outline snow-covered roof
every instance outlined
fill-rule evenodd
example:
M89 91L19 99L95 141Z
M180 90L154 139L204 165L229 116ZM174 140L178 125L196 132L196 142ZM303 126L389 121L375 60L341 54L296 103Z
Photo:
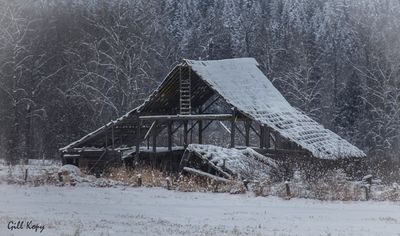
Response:
M187 149L218 167L228 171L234 175L238 177L250 179L260 179L268 177L272 170L279 168L276 162L270 158L262 155L257 152L251 148L248 147L244 149L229 148L225 148L217 146L212 145L190 144Z
M254 58L237 58L232 59L204 61L184 60L192 69L230 104L244 114L257 121L270 127L286 138L296 143L313 154L313 156L324 159L333 159L351 157L364 157L365 153L333 132L325 128L320 124L290 105L280 92L276 89L258 67L259 65Z

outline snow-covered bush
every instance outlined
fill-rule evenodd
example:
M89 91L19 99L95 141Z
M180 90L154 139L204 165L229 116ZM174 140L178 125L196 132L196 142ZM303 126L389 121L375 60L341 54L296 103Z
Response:
M252 189L256 196L268 196L268 195L286 198L308 198L324 200L361 200L364 196L362 193L361 185L357 182L347 180L346 176L342 170L337 170L333 171L329 171L325 176L318 179L311 180L306 177L305 174L300 171L295 171L291 180L287 181L274 182L267 180L257 182L252 185ZM286 185L287 184L289 188L290 196L288 196L288 191Z
M76 185L77 182L82 182L82 174L80 170L77 166L71 165L63 165L58 171L58 173L59 181L64 183L65 184Z

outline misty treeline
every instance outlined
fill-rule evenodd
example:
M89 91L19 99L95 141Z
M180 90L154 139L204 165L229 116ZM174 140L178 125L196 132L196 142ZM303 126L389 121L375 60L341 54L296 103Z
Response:
M371 160L382 160L398 164L400 124L400 36L400 1L391 0L374 1L366 0L199 0L92 0L88 1L70 0L0 0L0 157L15 160L21 158L57 158L59 148L113 119L117 118L142 102L164 77L169 70L183 58L198 59L217 59L237 57L255 57L266 74L291 103L368 153Z

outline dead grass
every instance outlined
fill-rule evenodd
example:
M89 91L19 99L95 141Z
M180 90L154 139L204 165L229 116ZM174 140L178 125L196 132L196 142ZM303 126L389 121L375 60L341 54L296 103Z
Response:
M152 187L161 187L186 192L222 192L241 193L245 192L244 184L233 181L226 183L219 183L216 181L201 177L189 174L181 175L177 175L175 174L162 172L158 170L147 167L132 169L127 169L122 167L120 168L111 168L102 176L105 178L121 182L133 187L141 186Z
M77 183L97 187L111 187L117 185L135 187L141 186L150 187L162 187L170 190L174 190L186 192L221 192L237 194L244 193L247 191L253 192L255 196L278 196L285 199L292 198L304 198L324 200L357 201L366 200L365 183L358 181L348 181L342 171L332 171L325 176L312 180L306 179L302 173L296 173L292 180L288 182L290 190L290 195L287 194L286 187L284 181L275 181L268 179L258 181L254 181L248 184L248 191L242 182L238 181L232 181L223 183L207 178L189 174L180 175L164 172L148 167L129 169L121 167L109 169L101 178L97 178L92 175L84 175ZM53 185L64 185L58 178L57 173L57 168L49 169L38 169L34 172L30 172L26 182L24 176L25 169L29 166L7 166L7 176L2 180L9 184L14 184L36 186L44 185L48 184ZM369 193L369 199L379 201L400 201L400 185L394 184L391 186L379 184L373 184Z

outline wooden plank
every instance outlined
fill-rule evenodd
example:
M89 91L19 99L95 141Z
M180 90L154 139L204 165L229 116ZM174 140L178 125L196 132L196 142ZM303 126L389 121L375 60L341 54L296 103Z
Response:
M219 123L222 127L223 128L230 134L231 134L231 130L221 121L219 121Z
M230 182L230 180L207 173L193 168L185 167L184 166L183 170L189 173L201 176L202 177L209 178L214 180L218 182L221 182L225 183Z
M191 152L193 153L198 157L206 161L209 165L210 166L225 177L229 179L232 179L232 176L222 169L213 163L208 159L201 154L195 151Z
M288 149L276 149L272 148L266 149L259 149L255 148L253 149L261 154L287 154L304 155L309 155L311 156L310 152L306 150L302 149L298 150Z
M186 149L185 150L182 156L179 166L179 170L182 170L188 162L189 158L190 158L191 152Z
M232 114L200 114L186 115L182 115L176 114L178 115L157 115L143 116L139 116L139 119L144 120L228 120L233 118Z
M151 125L144 138L145 139L147 139L151 133L151 132L153 129L156 123L156 121L153 121Z

